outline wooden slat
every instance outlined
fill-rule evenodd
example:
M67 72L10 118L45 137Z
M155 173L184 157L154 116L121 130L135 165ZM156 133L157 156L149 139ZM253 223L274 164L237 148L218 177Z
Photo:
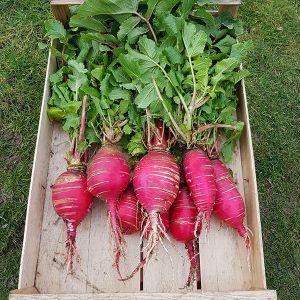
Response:
M63 5L59 4L61 5L52 5L51 7L53 14L57 20L61 21L63 23L65 27L68 27L68 23L71 13L70 15L70 10L68 5Z
M172 237L170 237L171 243L164 238L164 244L168 252L159 244L157 255L157 260L153 257L148 264L144 269L143 292L177 292L181 290L184 286L187 280L190 266L186 250L183 243L179 243L175 241ZM194 289L197 288L195 284Z
M119 300L117 299L130 300L134 299L141 300L171 300L175 299L186 300L276 300L277 298L276 291L270 290L264 290L262 291L255 291L233 292L211 293L203 293L199 292L195 293L120 293L88 294L80 294L64 295L60 294L46 295L41 294L39 295L10 295L9 299L12 300L80 300Z
M47 183L47 176L50 151L50 139L52 128L47 116L47 100L50 94L49 83L49 76L54 72L56 63L54 58L49 54L42 104L36 145L29 194L23 243L23 247L21 260L19 278L19 288L24 288L34 286L35 275L38 256L42 222L45 190Z
M92 292L96 293L105 292L140 292L140 278L139 273L130 280L123 283L118 280L118 276L114 264L114 244L112 240L112 234L107 219L107 207L106 203L98 199L95 199L91 217L92 221L91 231L90 229L89 257L87 279L88 281L87 292ZM120 266L121 274L127 275L131 272L134 266L138 265L140 260L139 237L138 233L133 235L125 237L127 243L126 254L126 262L122 257L120 261Z
M221 4L220 6L219 4L219 8L218 13L221 14L228 11L229 12L234 16L237 16L238 11L239 7L239 4L233 4L235 5L227 4Z
M67 275L67 266L65 265L66 251L66 227L62 219L58 217L53 208L51 197L51 187L58 175L65 171L67 166L65 159L69 146L69 140L67 135L63 130L60 124L54 122L51 149L52 154L50 158L47 186L45 201L43 222L38 263L35 284L38 290L42 293L79 293L86 292L86 280L89 245L90 215L78 226L76 240L77 252L80 257L80 266L74 265L75 273Z
M248 225L254 235L252 238L252 288L266 288L265 268L264 261L263 246L261 228L260 214L258 196L256 179L254 158L249 119L245 86L244 80L242 80L238 87L237 91L240 102L240 107L238 111L238 118L244 121L245 125L240 141L241 149L241 158L243 162L242 169L243 169L244 185L246 199L247 219Z
M27 287L29 288L24 288L13 290L9 292L9 295L13 294L14 295L24 295L39 294L38 290L34 287Z
M206 241L204 235L201 235L199 244L200 250L201 280L201 286L203 291L215 291L238 290L249 290L252 284L251 282L252 278L248 268L246 250L245 245L243 240L236 231L230 228L225 224L221 227L220 221L213 217L212 220L211 230ZM243 176L241 162L240 149L238 145L234 154L232 163L229 166L233 172L234 181L244 199Z

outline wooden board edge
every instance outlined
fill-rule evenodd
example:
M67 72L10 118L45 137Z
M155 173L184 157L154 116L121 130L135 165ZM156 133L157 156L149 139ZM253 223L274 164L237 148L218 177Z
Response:
M251 136L251 130L249 117L247 97L246 94L245 81L241 80L238 90L238 95L241 102L241 110L242 117L245 124L245 128L242 134L240 142L241 148L241 155L243 163L242 167L245 184L249 185L249 176L245 173L249 173L251 176L251 187L252 199L253 203L246 202L246 209L248 224L250 217L255 221L251 223L256 223L257 225L255 236L258 243L257 248L259 249L256 254L256 259L255 268L252 279L253 283L253 288L262 288L266 289L266 282L265 269L264 256L261 223L259 204L258 195L254 156L252 139ZM250 208L251 203L251 210L253 206L256 211L252 211L250 216L249 212ZM256 272L258 272L261 278L258 280ZM242 118L239 115L240 120ZM245 192L246 195L246 189Z
M35 299L44 300L119 300L117 299L130 300L134 299L141 300L170 300L172 299L189 300L195 299L200 300L277 300L277 295L275 290L262 290L260 291L246 291L224 292L209 293L209 292L201 293L203 292L183 293L114 293L92 294L50 294L26 295L10 294L9 300L37 300Z
M34 287L27 287L29 288L24 288L13 290L9 292L9 295L26 295L39 294L39 291Z
M47 116L47 103L49 91L49 78L50 70L53 64L53 58L49 52L42 102L35 150L32 170L30 187L29 191L25 225L22 250L20 266L18 288L25 288L34 286L36 267L38 256L40 238L44 203L45 189L47 182L48 163L50 154L50 137L47 141L47 137L51 136L52 132L52 128Z

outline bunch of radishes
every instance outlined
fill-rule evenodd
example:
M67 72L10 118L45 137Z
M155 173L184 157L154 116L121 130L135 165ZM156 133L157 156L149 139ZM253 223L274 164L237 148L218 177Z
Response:
M106 201L108 208L108 216L115 245L115 265L121 280L130 279L156 253L158 244L168 237L168 228L175 240L185 243L191 267L186 287L200 278L198 240L203 225L205 225L205 234L209 235L211 212L244 237L249 257L250 239L243 223L245 212L244 202L235 186L227 168L217 157L223 156L225 163L230 160L243 127L242 122L237 121L234 116L236 109L235 84L248 74L238 68L251 46L250 42L237 43L235 38L240 30L239 23L226 14L214 19L195 1L178 1L170 7L163 6L163 1L156 1L146 4L142 1L134 1L127 7L113 5L113 0L88 1L72 10L70 28L66 30L60 22L51 20L44 23L49 37L60 40L55 48L49 47L58 58L59 70L51 76L52 95L49 101L48 118L61 121L71 140L67 171L60 175L53 186L52 200L55 210L63 219L67 227L67 260L71 268L75 249L76 228L89 211L94 197ZM121 275L119 268L120 256L124 254L124 234L140 232L141 240L145 239L144 258L131 274ZM89 156L92 143L100 145L95 155Z

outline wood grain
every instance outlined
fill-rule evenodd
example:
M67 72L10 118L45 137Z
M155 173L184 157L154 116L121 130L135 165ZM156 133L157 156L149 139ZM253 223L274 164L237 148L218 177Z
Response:
M19 278L18 288L24 288L34 286L36 267L37 263L40 239L43 214L42 214L44 203L45 192L47 183L48 164L49 162L52 127L47 116L47 101L50 95L49 80L49 76L56 70L56 62L54 57L49 54L46 75L42 102L37 139L34 157L34 161L32 170L31 181L29 192L27 209L25 226Z
M203 293L199 292L195 293L120 293L88 294L66 295L59 294L47 295L10 295L9 299L12 300L80 300L119 300L117 299L130 300L134 299L141 300L171 300L175 299L186 300L250 300L276 300L277 298L276 291L270 290L265 290L263 291L255 291L233 292L211 293Z

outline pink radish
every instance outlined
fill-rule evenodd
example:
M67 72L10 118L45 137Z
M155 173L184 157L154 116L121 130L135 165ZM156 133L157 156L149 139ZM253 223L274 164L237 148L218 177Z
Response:
M202 217L205 221L206 225L206 233L208 233L210 228L210 219L212 210L215 202L216 192L216 187L213 168L211 162L204 151L200 149L192 149L185 154L183 160L183 165L186 182L191 192L191 196L198 211L198 215L196 224L202 221Z
M87 191L87 177L85 173L85 155L77 151L76 146L79 142L74 139L68 157L68 164L67 171L59 175L52 187L52 201L55 212L63 219L67 227L67 262L72 273L73 269L73 258L76 252L76 248L75 244L76 238L76 230L81 221L85 218L89 211L92 204L93 196ZM78 140L82 143L84 140L85 116L86 96L84 96L82 102L82 111L80 131Z
M168 150L168 143L165 136L164 125L161 121L156 120L152 138L148 129L147 135L147 143L150 151L139 161L134 171L133 178L133 185L136 196L146 212L148 217L148 221L143 230L142 239L147 232L148 241L144 249L145 255L143 260L125 280L130 278L141 268L145 265L156 250L159 242L162 242L162 236L166 236L166 230L162 223L161 214L166 213L170 208L176 197L178 192L180 179L178 166L174 158ZM150 127L148 122L148 127Z
M103 145L90 162L87 169L87 180L88 190L95 196L107 202L108 206L108 216L114 237L115 243L116 265L117 273L121 276L119 269L118 260L120 253L122 253L122 235L119 223L117 211L117 202L122 192L128 187L130 180L130 170L125 156L117 146L108 143Z
M118 202L118 213L120 222L121 232L128 235L133 234L140 230L141 229L141 225L142 215L140 206L136 197L133 190L133 187L130 186L125 192L123 192Z
M168 145L165 137L164 128L164 124L160 121L156 119L156 130L152 139L153 140L148 139L148 145L150 150L138 163L134 171L133 178L133 184L135 193L139 201L148 214L151 231L148 238L148 244L145 248L146 250L146 261L156 248L158 243L161 239L160 234L161 232L165 233L162 227L160 215L168 211L175 199L177 195L179 187L179 170L176 162L174 158L167 149Z
M217 189L216 202L214 206L214 212L219 219L238 231L239 234L245 241L247 251L247 255L248 263L249 265L249 259L251 244L250 238L246 229L243 223L245 216L245 209L244 202L239 192L235 186L233 181L226 166L219 160L213 160L212 163L215 175L216 187Z
M193 200L191 199L189 191L186 185L181 185L179 190L178 195L171 208L170 227L170 231L175 240L185 243L185 248L187 249L190 262L190 270L189 274L188 279L185 286L188 287L193 283L196 278L199 282L200 280L199 257L199 253L195 253L197 248L197 238L200 234L202 224L198 223L197 227L196 238L194 233L196 221L198 213L197 209L194 204Z

